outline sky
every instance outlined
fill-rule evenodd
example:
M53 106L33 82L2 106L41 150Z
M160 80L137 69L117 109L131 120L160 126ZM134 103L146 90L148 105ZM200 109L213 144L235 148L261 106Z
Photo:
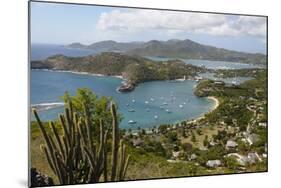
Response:
M63 45L75 42L79 42L83 44L89 44L100 41L107 40L113 40L121 42L161 40L163 41L171 39L189 39L199 43L232 50L255 53L266 53L266 18L262 17L233 15L203 13L172 11L166 11L123 8L96 6L35 2L31 2L31 13L30 17L31 35L31 43L52 44L59 44Z

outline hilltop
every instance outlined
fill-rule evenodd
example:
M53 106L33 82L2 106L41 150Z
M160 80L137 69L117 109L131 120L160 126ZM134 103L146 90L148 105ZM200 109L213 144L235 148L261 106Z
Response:
M134 86L139 83L156 80L172 80L185 77L188 78L194 78L199 72L203 72L206 70L204 68L198 67L191 65L186 64L180 60L172 60L159 62L155 62L149 59L134 55L129 55L120 53L112 52L104 52L99 54L82 57L69 57L62 55L58 55L52 56L42 61L31 61L31 69L43 69L60 70L80 72L85 72L95 74L100 74L110 76L122 76L127 82L130 86ZM129 90L131 90L135 87L133 87Z
M172 39L165 41L153 40L146 42L131 42L123 43L110 40L106 41L97 42L90 45L85 45L78 43L73 43L66 46L72 48L81 48L94 50L98 52L121 52L132 55L147 56L167 57L172 58L196 59L226 61L246 63L253 64L266 64L266 55L258 53L249 53L241 52L219 48L207 45L200 44L188 39L184 40Z

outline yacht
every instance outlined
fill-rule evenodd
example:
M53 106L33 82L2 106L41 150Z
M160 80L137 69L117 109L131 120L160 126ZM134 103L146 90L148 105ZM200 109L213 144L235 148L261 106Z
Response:
M166 109L167 114L168 113L170 113L172 112L168 109Z
M128 112L135 112L135 109L129 109Z
M137 122L133 120L129 120L128 123L129 124L133 124L137 123Z

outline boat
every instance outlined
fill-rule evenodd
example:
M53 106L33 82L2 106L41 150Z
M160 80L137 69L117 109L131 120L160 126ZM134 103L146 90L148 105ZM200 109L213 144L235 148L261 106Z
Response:
M135 99L133 99L132 102L135 103Z
M126 106L129 106L129 103L127 103Z
M231 82L233 85L237 85L238 84L237 79L236 73L235 72L235 77L233 81Z
M128 123L129 124L133 124L137 123L137 122L133 120L129 120Z
M183 102L184 106L186 103L187 102Z
M156 119L158 119L158 116L156 115L153 117Z
M179 107L182 108L183 108L183 105L180 104Z
M184 74L184 77L179 79L176 79L176 81L181 81L182 82L186 80L186 76Z
M146 108L146 111L149 112L151 110L148 108Z
M150 98L151 101L154 101L154 98Z
M145 100L145 104L148 104L150 102L146 101Z
M165 102L163 103L161 104L163 105L167 105L169 104Z
M168 113L170 113L172 112L168 109L166 109L167 114Z
M135 112L135 110L133 109L129 109L128 112Z

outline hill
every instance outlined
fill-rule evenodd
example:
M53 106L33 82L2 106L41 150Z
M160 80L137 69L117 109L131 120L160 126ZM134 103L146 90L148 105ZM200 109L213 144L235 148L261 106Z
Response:
M43 69L60 70L80 72L84 72L96 74L101 74L109 76L122 76L131 85L136 85L142 82L157 80L172 80L184 77L191 78L197 76L197 73L205 71L205 68L198 67L191 65L186 64L180 60L172 60L160 62L155 62L146 58L134 55L129 55L120 53L112 52L104 52L94 56L76 57L69 57L62 55L58 55L52 56L42 61L31 61L31 69Z
M256 53L247 53L224 49L197 43L188 39L184 40L173 39L166 41L153 40L146 42L136 42L120 43L112 40L106 41L97 42L90 45L84 45L75 43L68 45L68 47L92 49L98 52L123 52L131 55L146 56L154 56L174 58L195 59L213 60L222 61L239 62L243 63L256 64L266 64L266 57L264 54Z

